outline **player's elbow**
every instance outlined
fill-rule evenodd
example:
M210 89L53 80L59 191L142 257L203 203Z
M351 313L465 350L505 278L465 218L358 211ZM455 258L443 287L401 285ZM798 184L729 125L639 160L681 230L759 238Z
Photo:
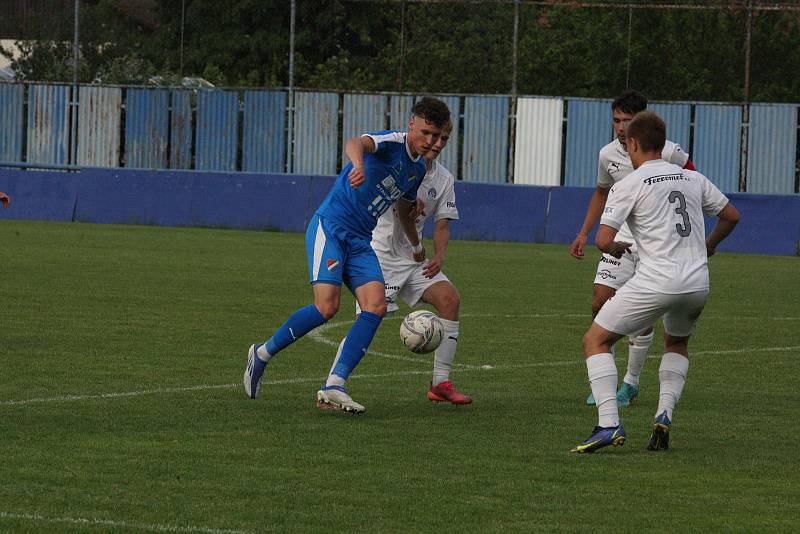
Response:
M596 236L595 243L598 249L603 252L607 252L613 243L613 237L608 235L604 232L598 232L598 235Z
M724 220L730 223L734 226L740 221L740 214L736 208L729 202L718 215L720 219Z

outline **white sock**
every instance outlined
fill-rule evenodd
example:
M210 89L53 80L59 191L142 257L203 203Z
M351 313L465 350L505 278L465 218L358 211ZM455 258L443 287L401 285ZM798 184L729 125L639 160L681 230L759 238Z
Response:
M345 336L341 341L338 347L336 355L331 368L329 372L329 375L326 381L326 386L344 386L345 380L337 375L332 375L333 371L336 366L341 355L346 338Z
M589 381L598 409L598 427L614 427L619 425L619 419L616 394L618 375L613 355L609 353L601 353L590 356L586 359Z
M654 337L653 332L648 333L650 334L636 336L629 339L629 351L627 371L623 381L632 385L639 386L640 376L646 360L649 349Z
M667 411L667 415L671 421L673 411L682 393L688 370L689 360L685 356L672 352L663 354L659 371L660 385L659 404L656 412L656 416L660 415L663 411Z
M256 347L256 356L261 360L266 363L270 361L273 355L269 354L266 348L266 343Z
M432 380L432 385L436 386L448 380L455 356L457 345L457 341L459 334L459 322L439 318L443 325L443 338L441 343L435 352L433 373Z

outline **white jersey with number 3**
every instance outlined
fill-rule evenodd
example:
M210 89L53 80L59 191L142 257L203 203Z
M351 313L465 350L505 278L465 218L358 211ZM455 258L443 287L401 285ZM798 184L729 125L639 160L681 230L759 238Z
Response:
M427 218L432 216L434 221L445 219L457 220L459 218L454 189L454 178L451 172L434 160L430 169L426 174L417 192L417 197L423 201L425 214L418 217L415 221L418 234L421 240L424 225ZM403 230L394 207L381 216L373 233L371 245L381 259L385 255L391 255L395 261L406 261L415 264L410 244Z
M599 153L598 174L597 185L606 188L611 187L633 171L632 163L626 150L617 138L610 143L604 146ZM662 153L663 160L677 165L681 168L685 166L689 159L688 154L676 143L666 140ZM618 240L625 241L631 241L633 237L625 224L619 230Z
M729 200L705 176L695 171L689 171L663 160L652 160L646 162L611 188L600 223L618 229L627 221L638 249L640 262L634 275L626 284L639 291L677 294L708 290L709 282L703 213L714 217L724 208Z

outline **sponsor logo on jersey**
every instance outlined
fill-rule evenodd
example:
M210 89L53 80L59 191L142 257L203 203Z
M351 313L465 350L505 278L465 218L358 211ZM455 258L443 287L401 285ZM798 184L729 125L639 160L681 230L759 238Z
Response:
M686 176L682 174L673 174L669 175L664 175L649 177L643 180L648 185L652 185L652 184L666 181L685 180L689 180Z
M446 204L448 208L454 208L456 207L456 203L452 201L447 201Z
M617 277L612 274L609 270L605 269L598 271L598 275L603 279L612 279L616 280Z
M408 181L411 182L412 182L416 180L417 176L416 172L414 171L413 171L409 174Z
M428 197L431 199L436 199L437 195L437 193L436 189L432 187L428 191Z
M385 291L390 291L397 292L400 290L400 286L394 285L390 285L387 283L385 283ZM388 303L389 299L387 296L387 301Z
M607 258L605 256L601 256L601 262L603 262L611 264L617 266L621 265L621 262L613 259Z
M608 173L610 174L618 172L620 171L618 164L614 162L611 162L609 167L608 168Z
M604 213L608 213L609 214L613 213L614 209L614 207L605 207L604 209Z
M340 262L337 260L332 259L328 259L327 262L327 269L330 271L334 270L339 264Z

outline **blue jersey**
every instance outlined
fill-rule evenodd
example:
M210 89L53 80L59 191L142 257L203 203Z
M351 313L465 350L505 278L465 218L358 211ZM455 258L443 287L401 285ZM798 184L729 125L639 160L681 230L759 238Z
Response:
M400 198L413 202L416 198L416 193L426 172L425 164L422 157L412 158L407 147L405 133L392 131L384 131L368 135L375 141L376 153L364 152L364 166L365 182L355 189L350 185L348 175L353 167L351 162L343 168L330 192L315 213L334 222L341 227L357 235L369 237L376 226L378 218L385 212Z

